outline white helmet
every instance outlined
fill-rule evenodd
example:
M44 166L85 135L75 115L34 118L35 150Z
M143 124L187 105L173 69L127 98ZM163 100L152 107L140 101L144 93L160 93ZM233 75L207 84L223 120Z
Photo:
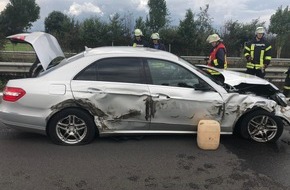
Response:
M216 42L221 40L221 39L218 34L212 34L211 36L210 34L206 40L208 43Z
M255 32L256 36L258 33L262 33L265 34L265 30L264 27L257 27Z
M139 29L135 29L134 34L136 36L143 36L143 34L141 30Z
M154 33L151 35L151 39L154 40L159 40L160 38L158 33Z

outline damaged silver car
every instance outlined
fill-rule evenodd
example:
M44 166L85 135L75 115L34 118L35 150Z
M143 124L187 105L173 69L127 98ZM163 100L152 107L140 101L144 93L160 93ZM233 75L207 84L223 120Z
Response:
M37 132L48 135L54 143L65 145L76 145L90 143L96 136L121 135L170 134L196 134L198 122L203 119L212 119L218 121L221 127L221 134L239 134L243 137L259 142L273 142L279 139L285 126L289 126L290 120L290 111L284 95L272 84L265 80L246 74L212 68L204 66L195 66L168 52L147 48L117 47L102 47L93 49L87 48L82 52L72 57L64 59L54 67L48 67L48 59L44 63L40 60L44 71L34 78L16 79L8 82L3 93L3 99L0 106L0 121L10 127ZM40 44L48 44L39 48L35 48L37 55L41 52L44 57L52 59L62 54L57 47L53 56L46 56L45 52L54 52L56 40L50 41L52 37L44 32L36 35L32 33L20 38L33 46ZM35 40L25 40L30 36L46 36ZM220 75L213 76L208 73L210 69L217 71Z

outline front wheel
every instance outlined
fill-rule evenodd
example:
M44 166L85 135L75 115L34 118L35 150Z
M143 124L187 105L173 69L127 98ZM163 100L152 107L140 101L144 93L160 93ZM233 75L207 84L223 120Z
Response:
M282 135L284 126L282 120L276 116L266 111L262 110L258 110L248 114L245 117L242 121L240 130L241 136L245 138L249 138L257 142L274 142L278 140L281 135Z
M92 117L84 111L74 108L70 108L72 109L67 109L60 112L55 115L50 121L48 127L48 134L53 142L56 144L65 145L75 145L88 144L94 139L96 131L96 127Z

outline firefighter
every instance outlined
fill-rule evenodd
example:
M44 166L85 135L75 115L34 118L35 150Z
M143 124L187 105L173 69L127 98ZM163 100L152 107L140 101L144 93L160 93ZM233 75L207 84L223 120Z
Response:
M151 35L152 43L150 46L152 48L166 51L166 49L163 43L160 42L160 38L159 33L154 33Z
M271 58L271 52L272 46L266 41L264 37L265 35L265 31L264 27L257 27L255 32L255 36L253 40L247 43L246 44L244 50L244 55L247 61L246 67L247 69L246 73L250 74L255 75L261 78L264 78L265 74L265 70L268 66L270 64Z
M287 71L284 73L288 75L286 76L283 90L283 94L287 97L290 97L290 66Z
M218 34L211 34L213 35L209 35L206 41L212 45L212 49L211 49L209 58L207 61L207 65L210 66L223 69L227 69L227 63L226 48Z
M134 34L134 39L132 45L134 47L149 47L148 43L143 39L141 38L143 38L143 34L141 30L139 29L135 29Z

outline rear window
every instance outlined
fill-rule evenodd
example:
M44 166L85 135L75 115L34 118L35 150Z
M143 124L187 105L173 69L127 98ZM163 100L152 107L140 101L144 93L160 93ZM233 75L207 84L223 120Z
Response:
M67 59L59 57L60 58L55 58L49 65L49 66L46 71L44 71L39 75L44 75L53 71L69 63L79 59L83 57L84 57L84 52L80 53L71 57L67 58Z

